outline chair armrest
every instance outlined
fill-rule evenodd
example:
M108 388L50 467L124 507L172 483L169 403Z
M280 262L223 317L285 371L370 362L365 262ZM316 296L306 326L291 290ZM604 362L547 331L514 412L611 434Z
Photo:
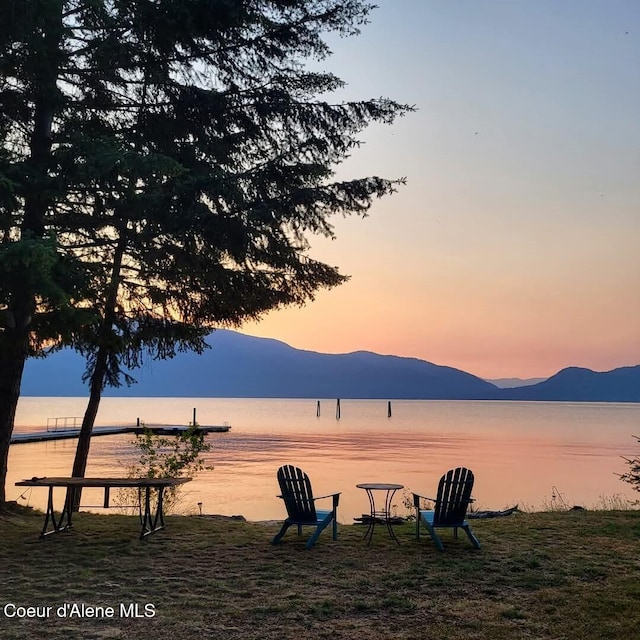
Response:
M317 500L328 498L333 498L333 504L335 508L338 504L339 500L339 496L341 495L341 491L336 493L322 496L314 497L314 502Z
M421 498L427 500L431 501L436 502L436 499L431 497L426 496L413 492L413 501L414 507L419 508L419 501Z
M341 492L337 492L337 493L314 497L314 501L317 500L341 495Z
M424 495L413 492L413 495L418 497L432 501L436 502L436 498L429 497Z
M318 496L313 500L322 500L322 498L333 498L333 496L339 496L342 492L343 491L338 491L338 493L330 493L325 496Z

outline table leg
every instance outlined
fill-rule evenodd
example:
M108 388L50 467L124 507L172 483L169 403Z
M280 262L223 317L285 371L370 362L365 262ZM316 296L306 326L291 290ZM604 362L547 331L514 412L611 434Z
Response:
M141 539L165 527L163 513L163 498L164 486L157 486L158 493L155 512L152 516L151 499L151 486L145 486L144 515L142 512L142 504L139 496L140 507L141 531L140 537Z
M158 519L160 522L160 528L164 528L165 524L163 514L163 496L165 487L159 485L158 490L158 496L156 517L154 526L158 527L157 526Z
M375 503L373 493L371 490L367 489L366 490L370 505L370 519L368 528L366 532L363 537L363 541L368 539L368 545L370 545L373 536L375 525L376 516L375 507Z
M393 530L391 520L391 515L392 501L393 497L397 490L393 489L394 490L388 490L385 502L385 522L390 536L397 544L401 544L400 543Z
M75 487L68 487L64 506L59 518L56 518L53 499L53 486L49 486L48 502L43 529L40 535L41 538L68 529L72 527L72 519L73 507L75 499ZM49 522L51 522L52 527L49 531Z

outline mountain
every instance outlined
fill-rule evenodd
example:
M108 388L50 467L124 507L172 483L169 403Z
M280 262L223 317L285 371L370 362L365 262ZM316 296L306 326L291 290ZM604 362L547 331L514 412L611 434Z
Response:
M500 378L498 379L485 379L486 381L491 383L500 388L510 388L517 387L528 386L542 382L548 378L531 378L527 379L513 378Z
M545 381L531 386L509 389L502 389L501 394L504 399L517 400L537 400L587 402L640 402L640 365L637 366L619 368L606 372L595 372L589 369L574 367L565 368Z
M475 376L450 367L436 365L419 359L381 355L364 351L345 354L326 354L296 349L278 340L253 337L226 330L217 330L207 340L212 347L203 354L182 353L170 360L155 362L131 373L139 382L132 386L105 390L106 396L240 397L434 399L479 399L496 397L497 388ZM88 389L80 382L85 361L72 351L63 350L43 359L30 360L26 366L22 389L24 395L48 396L71 396L86 395Z
M500 389L495 385L463 371L417 359L361 351L345 354L326 354L296 349L278 340L253 337L227 330L218 330L209 337L210 349L203 354L181 353L171 360L152 362L133 372L138 384L105 390L105 396L178 397L250 397L329 398L537 400L640 402L640 366L626 367L603 373L574 367L563 370L545 381L528 386ZM86 396L88 388L81 381L85 361L76 353L67 349L55 353L45 359L33 359L27 362L21 393L26 396Z

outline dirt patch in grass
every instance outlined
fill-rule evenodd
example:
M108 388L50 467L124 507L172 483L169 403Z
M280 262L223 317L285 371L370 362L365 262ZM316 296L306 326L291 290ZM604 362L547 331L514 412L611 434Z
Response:
M68 639L189 640L196 638L237 639L330 638L334 640L362 638L413 639L418 638L511 640L521 638L565 640L635 637L640 626L640 513L634 511L521 514L507 518L472 523L483 549L474 551L464 535L457 539L443 531L444 553L438 552L427 536L417 543L410 524L395 527L401 544L396 546L380 528L369 547L363 542L361 526L341 526L337 542L327 530L310 552L292 530L277 547L268 543L278 529L278 523L253 523L223 518L169 517L166 530L140 542L136 517L78 514L73 530L39 541L42 514L15 509L0 516L2 582L0 588L0 637L7 640L24 640L39 637ZM57 609L66 604L114 609L114 616L58 616ZM11 617L10 605L52 608L50 615L41 617Z

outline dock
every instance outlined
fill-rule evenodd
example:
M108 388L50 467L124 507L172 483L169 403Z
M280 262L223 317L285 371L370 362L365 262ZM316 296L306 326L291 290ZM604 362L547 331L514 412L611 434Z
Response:
M92 437L109 435L134 434L138 435L148 430L157 435L178 435L188 430L188 426L162 425L148 425L142 426L134 425L128 426L102 426L94 427L92 431ZM14 433L11 437L11 444L60 440L78 438L80 431L78 427L68 429L61 429L23 433ZM197 433L226 433L232 428L229 424L218 426L212 426L198 425Z

